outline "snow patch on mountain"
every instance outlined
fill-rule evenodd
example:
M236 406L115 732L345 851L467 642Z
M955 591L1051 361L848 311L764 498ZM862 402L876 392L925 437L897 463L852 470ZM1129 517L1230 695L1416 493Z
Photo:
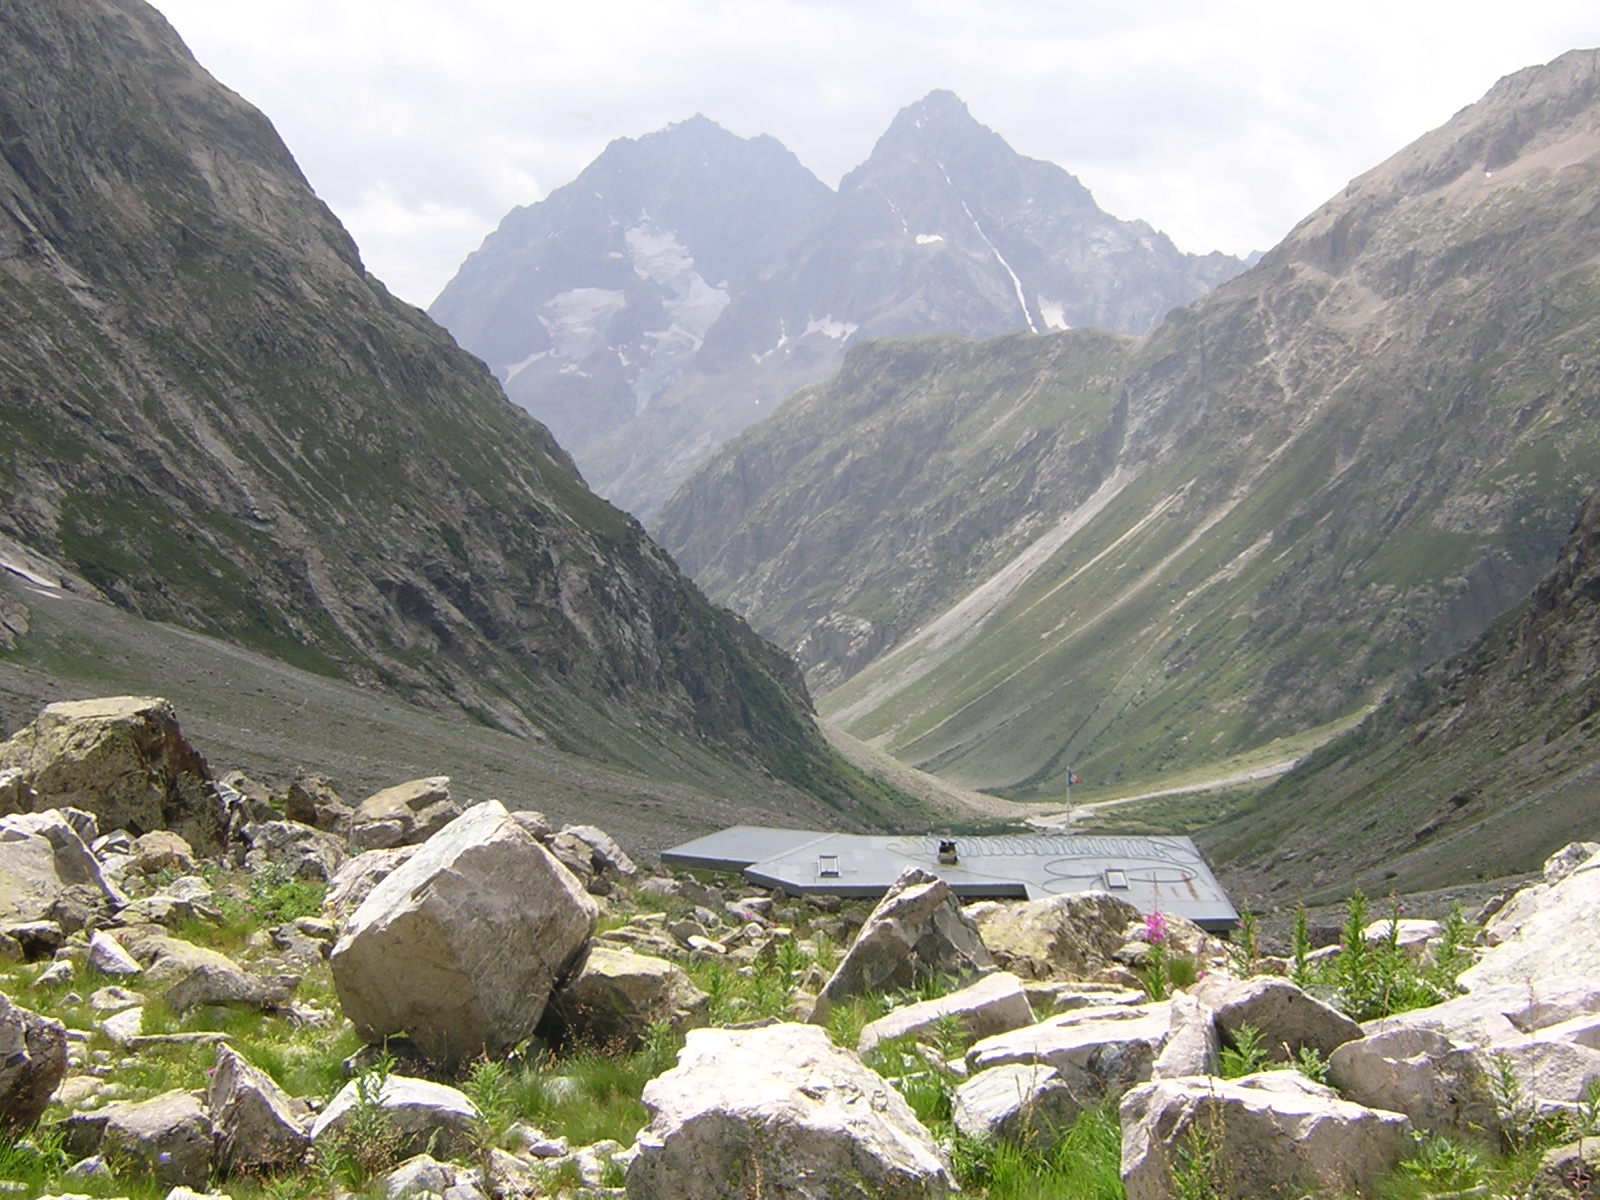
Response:
M923 233L916 235L915 241L919 245L928 245L942 243L946 240L944 236L940 234L931 234Z
M841 321L830 315L820 318L810 318L803 335L818 333L830 338L842 341L847 339L859 328L859 324Z
M627 296L623 291L588 287L580 287L559 294L541 306L539 317L551 336L554 355L571 361L581 359L605 345L605 329L611 318L627 305Z
M542 350L533 353L518 362L502 368L496 372L503 386L508 385L523 371L536 362L548 356L549 351Z
M1060 302L1040 296L1037 300L1038 307L1047 330L1066 330L1072 328L1071 324L1064 318L1064 305Z

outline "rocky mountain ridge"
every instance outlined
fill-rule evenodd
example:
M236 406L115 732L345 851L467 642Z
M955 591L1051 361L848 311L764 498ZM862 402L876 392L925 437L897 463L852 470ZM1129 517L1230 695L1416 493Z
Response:
M1593 180L1600 159L1596 52L1577 51L1502 80L1486 97L1332 198L1249 271L1170 317L1107 370L1080 329L1050 335L1054 349L1000 339L981 349L910 344L860 348L837 382L817 389L725 449L663 512L659 524L678 558L715 595L732 599L771 637L802 651L827 713L853 734L958 782L1021 797L1060 796L1069 770L1091 787L1213 761L1357 712L1396 679L1466 644L1544 575L1600 462L1593 410L1599 328ZM981 514L973 526L928 518L970 505ZM1018 487L1034 499L1018 513L999 499ZM908 504L879 489L878 461ZM1002 430L990 447L974 430Z
M709 780L736 762L753 791L813 787L842 801L874 790L851 769L840 770L813 725L802 682L788 661L690 587L637 523L590 493L547 431L506 400L490 376L439 328L365 274L353 243L308 187L265 117L209 78L162 18L137 0L99 0L70 7L28 0L0 13L0 323L0 543L45 564L44 584L94 588L130 612L215 633L309 669L380 688L407 702L458 708L515 735L668 778Z
M769 413L799 386L833 373L847 348L869 338L944 332L973 336L1084 325L1140 332L1243 267L1228 255L1185 255L1146 223L1109 217L1074 177L1052 164L1021 157L949 92L938 91L901 111L864 163L845 177L835 197L780 153L770 139L745 144L701 120L613 146L575 182L538 204L512 212L429 310L505 380L511 395L550 423L597 490L647 521L687 472L726 439ZM707 298L692 321L669 300L662 315L629 298L655 287L658 266L640 253L644 231L681 249L672 262L702 281L696 292ZM734 268L712 260L716 213L726 261L753 225L768 231L763 259ZM657 196L646 228L636 196ZM586 331L561 345L568 315ZM616 384L619 361L633 392Z

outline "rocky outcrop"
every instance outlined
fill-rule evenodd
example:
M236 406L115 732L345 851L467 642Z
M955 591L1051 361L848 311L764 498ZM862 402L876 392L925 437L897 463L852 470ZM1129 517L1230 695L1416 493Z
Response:
M1299 1197L1307 1194L1370 1194L1380 1179L1397 1165L1408 1149L1410 1124L1403 1115L1354 1105L1294 1072L1283 1071L1228 1081L1190 1078L1154 1082L1131 1090L1120 1103L1123 1132L1122 1175L1129 1200L1172 1200L1183 1195L1208 1195L1246 1200Z
M857 1051L865 1056L883 1042L902 1037L918 1038L936 1029L954 1027L970 1041L1024 1027L1033 1023L1034 1017L1021 981L1010 972L996 971L967 986L933 999L901 1006L864 1026L858 1040Z
M902 1097L851 1053L834 1047L823 1029L805 1025L779 1024L756 1030L691 1030L676 1067L646 1085L643 1098L651 1119L639 1136L637 1154L627 1169L627 1191L632 1200L741 1200L749 1194L777 1194L797 1200L917 1200L946 1197L952 1190L948 1168L929 1134L919 1123Z
M1482 1058L1469 1047L1460 1047L1438 1031L1416 1028L1397 1028L1349 1042L1337 1048L1329 1058L1329 1081L1349 1100L1367 1106L1406 1114L1416 1130L1466 1139L1498 1138L1501 1121L1490 1078Z
M1225 1042L1234 1043L1243 1029L1252 1028L1260 1037L1261 1048L1272 1062L1291 1062L1306 1048L1325 1058L1343 1044L1362 1036L1362 1027L1340 1011L1312 997L1290 981L1267 975L1240 980L1217 974L1199 982L1190 994L1212 1012L1214 1023Z
M1143 925L1144 914L1132 904L1101 891L1070 892L1040 900L1011 903L988 902L971 906L970 913L997 964L1023 978L1037 980L1087 980L1117 966L1117 955L1129 940L1130 930Z
M573 877L496 801L479 804L436 833L419 851L375 886L352 916L330 959L343 1009L365 1038L375 1042L390 1034L406 1032L431 1060L454 1067L484 1053L499 1054L535 1032L550 994L578 959L594 929L597 907Z
M710 999L679 966L660 958L599 946L590 949L579 973L552 996L541 1028L544 1035L557 1044L572 1038L579 1043L605 1049L637 1047L655 1026L664 1026L677 1033L706 1024Z
M190 1092L175 1089L145 1101L113 1103L94 1113L75 1115L66 1122L64 1142L70 1151L81 1156L96 1154L108 1160L117 1161L163 1185L204 1188L210 1178L213 1144L213 1127L199 1100Z
M477 1127L483 1115L467 1096L456 1088L428 1080L393 1074L380 1079L372 1075L351 1080L329 1102L310 1127L309 1136L313 1146L325 1148L337 1143L349 1127L359 1105L370 1104L380 1109L395 1143L395 1152L400 1155L433 1154L446 1158L470 1156L477 1143Z
M33 1126L47 1108L67 1069L66 1030L60 1023L16 1005L6 996L0 994L0 1143L10 1142Z
M206 1090L206 1104L215 1132L215 1166L225 1176L241 1173L265 1174L296 1166L303 1160L311 1141L292 1110L289 1098L273 1080L230 1047L220 1044Z
M68 930L76 930L120 904L125 898L106 881L98 863L67 814L54 810L0 817L0 924L50 922Z
M171 702L154 697L114 697L47 705L37 720L0 746L0 770L16 769L31 789L33 809L76 807L95 814L101 829L125 829L137 835L159 830L172 830L209 854L221 849L229 820L212 786L212 775L202 756L183 737Z
M873 909L852 944L819 995L811 1020L822 1023L834 1005L849 997L913 987L920 982L945 978L963 979L992 969L994 962L972 921L944 881L915 867L908 867Z
M352 815L349 842L351 850L357 852L374 849L384 849L423 842L461 814L462 807L451 799L447 775L414 780L381 790L363 800Z

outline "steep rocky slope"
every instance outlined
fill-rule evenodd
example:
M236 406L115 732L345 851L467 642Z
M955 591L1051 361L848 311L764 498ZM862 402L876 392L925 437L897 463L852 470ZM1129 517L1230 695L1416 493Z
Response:
M1166 321L1129 352L1120 378L1095 380L1106 368L1075 330L1051 353L1004 339L962 354L960 371L919 345L858 350L849 397L827 388L741 439L673 501L660 523L690 571L789 647L803 647L812 677L829 684L857 667L856 647L893 646L825 697L822 706L851 732L962 783L1029 796L1059 795L1068 769L1092 785L1205 762L1319 725L1367 703L1403 674L1467 643L1541 577L1600 466L1600 300L1595 179L1600 172L1600 79L1595 52L1581 51L1504 79L1481 101L1346 188L1252 269ZM918 521L922 494L975 498L983 520L957 534ZM1068 460L1072 473L1014 512L982 498ZM972 430L1001 425L1016 431L1002 472L980 453L960 462ZM889 449L909 466L909 519L878 487L876 463ZM811 584L837 558L846 569L832 591ZM929 419L930 412L960 410L960 424Z
M0 11L0 536L48 557L130 611L214 633L320 672L357 681L422 704L455 706L524 737L671 778L702 778L739 761L754 793L803 785L848 806L872 789L830 755L810 720L804 689L790 663L687 585L634 521L586 491L565 454L446 333L365 274L352 241L310 190L264 116L212 81L156 12L136 0L22 1Z
M430 310L505 380L511 395L547 420L597 490L648 521L683 477L721 443L768 413L801 386L835 372L849 347L870 337L941 333L975 336L1086 325L1138 333L1243 267L1237 258L1185 255L1146 223L1114 219L1061 167L1020 156L950 93L939 91L904 109L834 198L770 138L744 144L702 118L610 149L573 184L512 215L465 265Z
M1592 837L1600 791L1600 750L1595 737L1600 711L1600 497L1599 491L1587 499L1552 571L1516 613L1501 620L1465 652L1403 686L1352 733L1329 744L1260 796L1243 813L1204 836L1209 851L1223 859L1236 889L1267 903L1342 895L1356 885L1375 895L1535 870L1555 845Z
M468 259L428 310L466 347L486 360L512 399L543 421L566 449L575 452L627 422L659 399L693 363L707 333L733 297L774 268L822 216L834 194L770 136L743 140L699 116L636 140L618 139L576 179L541 202L515 209Z

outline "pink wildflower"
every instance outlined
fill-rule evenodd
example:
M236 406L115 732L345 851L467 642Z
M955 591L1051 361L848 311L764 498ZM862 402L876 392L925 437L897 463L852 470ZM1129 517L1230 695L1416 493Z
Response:
M1158 910L1148 914L1145 925L1144 938L1147 943L1154 945L1163 944L1167 936L1167 923L1163 914Z

